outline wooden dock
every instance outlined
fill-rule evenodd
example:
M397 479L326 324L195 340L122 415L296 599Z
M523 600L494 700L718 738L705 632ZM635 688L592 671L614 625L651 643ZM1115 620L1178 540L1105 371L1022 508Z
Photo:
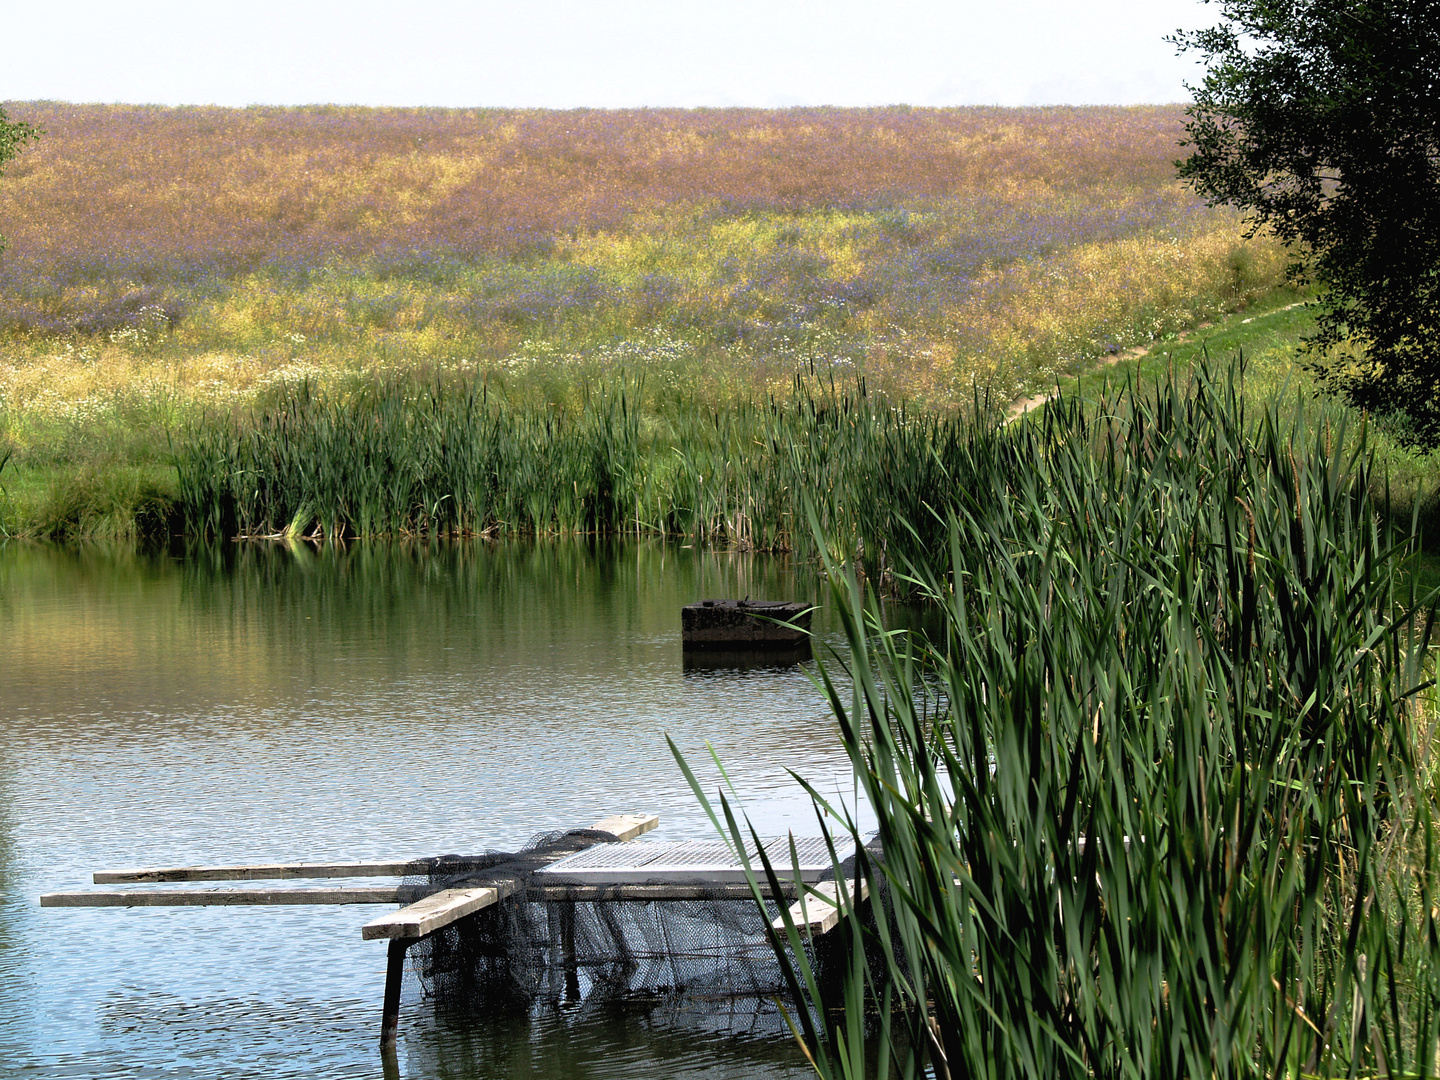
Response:
M95 872L93 882L108 885L283 880L466 875L462 885L451 888L422 884L260 888L191 888L47 893L39 897L42 908L400 903L402 908L366 922L360 930L363 940L388 940L387 975L381 1027L381 1048L394 1048L405 956L411 945L458 921L518 895L529 901L562 902L752 899L744 869L728 845L718 841L657 842L636 840L660 823L654 815L617 815L603 819L575 838L568 851L526 857L525 878L488 860L449 857L429 860L155 867ZM835 868L823 839L779 837L763 841L764 852L785 879L775 900L793 904L789 917L807 935L823 934L839 923L840 911L835 883L820 881ZM805 887L798 896L794 879L798 877ZM792 842L800 865L791 864ZM758 873L757 852L748 853Z

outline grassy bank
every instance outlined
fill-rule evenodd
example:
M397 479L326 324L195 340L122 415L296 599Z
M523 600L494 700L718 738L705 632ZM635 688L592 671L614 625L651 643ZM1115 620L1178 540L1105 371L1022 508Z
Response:
M1370 479L1375 504L1403 525L1417 512L1422 542L1430 549L1440 542L1440 452L1420 450L1406 442L1403 422L1393 417L1364 417L1335 402L1316 395L1316 386L1306 366L1310 359L1302 344L1314 330L1315 312L1306 295L1280 288L1238 312L1194 330L1168 333L1148 345L1124 351L1086 375L1061 383L1071 393L1092 400L1130 379L1143 385L1167 378L1171 371L1188 372L1206 360L1213 362L1244 356L1244 379L1238 391L1254 407L1278 398L1291 405L1302 402L1313 424L1346 425L1357 435L1363 425L1376 464Z
M0 331L14 360L144 369L147 356L183 362L181 373L219 399L287 369L366 370L468 363L518 368L636 354L686 362L712 396L783 388L799 362L866 367L871 380L912 400L946 400L978 379L1011 393L1104 351L1211 314L1276 281L1275 245L1242 242L1234 216L1206 208L1172 177L1183 112L1173 108L554 112L152 109L33 105L11 110L45 127L47 137L11 168L0 191L0 220L12 244L0 267ZM87 396L49 380L9 391L72 402Z
M806 369L774 396L715 403L639 366L572 370L545 396L534 382L459 368L280 381L257 393L248 411L187 409L158 402L131 426L110 419L67 425L41 454L13 455L0 469L0 530L69 539L162 532L218 535L569 535L602 533L685 537L744 548L787 550L807 542L801 501L814 498L835 541L834 553L880 553L910 544L910 525L945 504L956 477L949 454L978 427L997 421L1005 406L976 387L968 402L927 409L874 391L863 378ZM1113 362L1059 386L1091 411L1128 380L1147 387L1175 372L1187 379L1197 365L1246 357L1238 393L1255 408L1275 398L1304 404L1312 422L1365 430L1376 461L1370 476L1375 504L1404 522L1416 510L1423 537L1440 538L1440 462L1403 445L1384 422L1365 421L1339 406L1315 399L1298 350L1313 316L1295 294L1282 289L1227 317L1110 358Z
M861 587L831 566L851 653L842 680L824 681L860 789L877 817L884 858L862 853L848 889L869 885L868 911L811 948L791 927L775 947L791 972L805 1044L823 1077L1433 1076L1440 1025L1440 918L1432 762L1434 706L1427 647L1434 611L1395 591L1414 538L1388 523L1373 499L1376 463L1365 436L1278 399L1258 407L1239 393L1239 371L1177 368L1149 393L1062 400L1035 421L975 432L966 440L969 490L951 500L949 532L915 559L912 576L944 617L930 636L889 630ZM843 811L818 817L849 841L867 839ZM734 815L716 823L740 844L749 838Z
M329 396L401 381L483 384L513 410L575 413L588 391L644 376L643 408L662 427L672 415L788 398L796 375L830 376L939 413L967 406L975 386L998 401L1037 391L1108 354L1220 316L1265 295L1279 281L1280 253L1270 242L1242 242L1234 217L1202 206L1172 178L1180 109L663 111L575 113L75 107L40 103L11 109L47 130L0 184L0 230L12 241L0 264L0 443L12 456L0 479L0 521L9 532L74 536L135 531L133 510L154 521L165 498L170 436L209 417L239 424L300 385Z
M346 536L388 534L534 535L612 533L684 536L745 547L782 551L805 539L798 508L802 492L811 491L852 550L894 542L894 522L863 506L877 487L911 520L928 499L924 485L944 483L944 450L999 404L976 397L946 409L920 408L871 390L861 379L806 370L774 397L715 404L700 395L675 393L671 383L642 367L571 372L551 401L536 397L534 384L461 369L280 382L258 393L249 413L158 407L136 414L149 438L136 438L137 428L107 420L65 427L46 452L0 466L0 529L63 538L173 531L266 535L282 532ZM1310 397L1311 385L1297 357L1312 318L1302 300L1282 289L1229 317L1121 354L1089 375L1059 384L1072 396L1090 402L1132 379L1147 386L1173 370L1184 374L1205 359L1224 365L1239 354L1246 358L1240 393L1255 407L1276 396L1303 401L1314 422L1361 424L1342 408ZM1382 423L1370 423L1376 502L1406 521L1417 504L1424 536L1440 536L1435 457L1405 448ZM928 458L939 447L938 470Z

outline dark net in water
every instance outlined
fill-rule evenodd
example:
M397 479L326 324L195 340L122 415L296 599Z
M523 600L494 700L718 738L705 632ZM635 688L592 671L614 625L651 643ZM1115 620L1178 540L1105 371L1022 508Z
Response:
M516 882L513 895L419 941L408 951L424 997L433 1001L438 1012L451 1017L519 1014L541 1005L592 1009L631 1005L664 1012L672 1019L707 1030L776 1034L790 1031L782 1009L795 1008L784 973L764 930L781 910L773 900L761 908L750 895L738 896L734 887L689 888L687 898L590 899L598 890L585 886L546 886L546 899L537 898L536 872L568 854L615 839L610 833L579 830L539 835L519 852L491 852L481 858L441 856L428 874L406 883L439 889ZM805 947L821 979L835 966L834 947L849 935L832 933Z

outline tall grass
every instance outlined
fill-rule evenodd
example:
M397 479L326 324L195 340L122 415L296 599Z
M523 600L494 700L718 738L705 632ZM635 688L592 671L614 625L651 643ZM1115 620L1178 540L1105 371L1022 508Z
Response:
M1397 592L1397 571L1415 540L1376 513L1367 441L1273 405L1247 414L1237 373L1202 370L1188 386L1173 377L1152 395L1116 394L1096 412L1062 400L1039 423L974 429L963 454L973 482L948 512L948 539L912 562L912 579L943 612L944 632L930 639L886 631L864 588L835 572L834 594L852 652L848 687L820 671L861 791L877 813L881 856L861 849L854 877L870 884L870 917L845 920L843 995L823 1018L802 1007L796 1021L822 1076L861 1076L874 1069L940 1077L1432 1076L1440 1066L1440 902L1424 672L1434 611ZM792 926L776 943L803 1000L829 1001ZM739 844L744 830L722 792L726 829ZM848 833L861 840L852 816L833 806Z
M837 558L859 557L880 574L918 538L903 518L925 523L957 497L951 481L964 461L946 462L965 446L972 424L994 422L983 400L964 413L911 412L868 390L862 380L846 386L817 375L795 380L788 396L718 408L657 406L643 379L618 376L583 387L578 408L511 400L477 380L395 378L357 383L346 392L283 385L248 418L219 418L185 428L175 445L181 511L188 531L216 535L318 534L335 537L390 535L561 535L588 534L682 536L758 550L789 550L809 537L798 525L807 499L820 515Z

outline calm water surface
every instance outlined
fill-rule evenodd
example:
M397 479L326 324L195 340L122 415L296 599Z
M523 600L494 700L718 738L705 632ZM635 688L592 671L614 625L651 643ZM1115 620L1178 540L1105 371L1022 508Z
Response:
M94 869L139 865L416 857L521 845L539 831L587 824L611 812L652 811L663 819L657 839L711 835L663 741L668 731L712 780L705 743L714 743L762 831L814 833L813 813L784 770L850 791L829 714L802 670L684 671L679 641L679 607L705 595L818 599L815 582L783 561L644 545L555 545L354 546L339 551L249 545L151 555L108 549L0 545L0 1053L6 1075L45 1077L788 1077L807 1073L789 1039L738 1021L693 1025L648 1012L578 1008L489 1023L441 1018L408 988L394 1068L384 1067L376 1043L385 964L384 943L360 941L359 927L381 907L39 909L40 892L87 889ZM834 640L827 611L814 626Z

